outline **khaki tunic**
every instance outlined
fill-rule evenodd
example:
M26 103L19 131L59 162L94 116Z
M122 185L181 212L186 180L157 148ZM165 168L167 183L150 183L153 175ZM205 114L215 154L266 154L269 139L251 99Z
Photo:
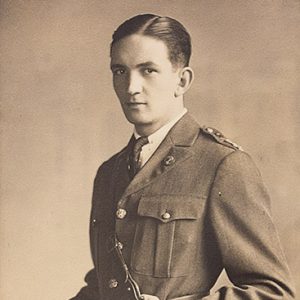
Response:
M220 133L210 128L201 129L188 113L174 126L151 158L130 183L128 175L128 156L132 142L100 167L94 182L90 232L92 256L95 268L86 275L87 284L73 300L127 300L129 294L124 283L124 274L118 260L110 252L108 240L114 232L122 244L124 258L131 274L139 286L142 293L156 295L161 300L178 298L184 300L201 299L205 300L230 299L293 299L293 289L286 262L270 212L270 201L259 172L248 154L238 149L236 145L223 137ZM210 296L210 290L224 268L233 285L222 288Z

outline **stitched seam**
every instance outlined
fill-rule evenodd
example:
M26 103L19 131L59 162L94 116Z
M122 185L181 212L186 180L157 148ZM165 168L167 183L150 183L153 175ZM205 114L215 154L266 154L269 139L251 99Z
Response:
M171 267L172 257L174 245L174 241L175 231L176 222L173 221L174 225L172 227L173 230L172 231L171 249L169 257L168 266L168 277L171 277Z

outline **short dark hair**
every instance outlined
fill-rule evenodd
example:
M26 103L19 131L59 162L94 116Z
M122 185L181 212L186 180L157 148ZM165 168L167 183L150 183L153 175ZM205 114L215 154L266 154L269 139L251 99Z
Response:
M191 54L191 37L183 25L175 19L168 17L163 17L152 14L142 14L133 17L127 20L119 26L113 34L110 50L111 51L114 44L121 40L121 39L133 34L139 34L152 37L162 41L166 44L169 54L169 59L173 66L188 66Z

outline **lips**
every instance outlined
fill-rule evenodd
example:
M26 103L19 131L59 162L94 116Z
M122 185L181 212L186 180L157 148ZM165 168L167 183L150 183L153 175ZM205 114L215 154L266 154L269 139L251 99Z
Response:
M137 107L143 105L147 104L146 103L142 102L126 102L126 105L129 107Z

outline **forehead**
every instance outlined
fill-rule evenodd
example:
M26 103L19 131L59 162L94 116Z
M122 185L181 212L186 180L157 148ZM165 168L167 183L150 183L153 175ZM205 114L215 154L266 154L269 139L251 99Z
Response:
M157 65L171 65L169 58L168 48L163 41L156 39L152 37L138 34L133 34L122 39L114 44L112 48L111 55L111 64L119 64L129 66L135 66L135 65L147 62L151 62Z

